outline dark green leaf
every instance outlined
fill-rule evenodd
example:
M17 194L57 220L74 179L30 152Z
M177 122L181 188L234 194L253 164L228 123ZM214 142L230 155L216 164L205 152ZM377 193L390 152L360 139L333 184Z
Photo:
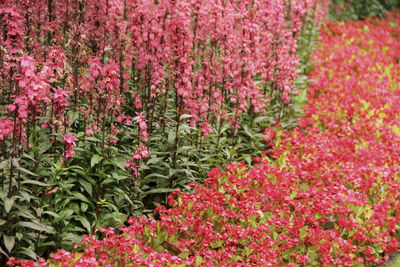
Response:
M0 247L0 253L6 256L7 257L9 257L7 253Z
M39 155L41 155L49 149L50 149L51 145L52 147L52 142L45 142L41 143L41 144L39 148Z
M30 211L26 206L28 205L15 205L18 210L18 215L24 217L28 219L34 220L37 218L31 213L31 209Z
M22 167L18 166L17 165L17 169L23 172L25 172L25 173L30 175L33 176L37 177L39 175L37 174L32 172Z
M89 195L91 198L92 194L92 185L90 183L83 179L80 179L78 180L79 182Z
M93 167L100 162L103 158L102 156L97 155L93 155L92 159L91 160L91 167Z
M125 170L125 166L124 162L127 162L125 161L121 158L116 158L114 159L110 159L109 162L110 162L116 166L123 170Z
M149 194L164 193L169 193L175 191L175 189L167 188L155 188L157 189L152 189L148 191L144 192L144 194Z
M90 223L86 217L80 216L76 218L82 223L82 224L86 229L88 233L91 233L91 227Z

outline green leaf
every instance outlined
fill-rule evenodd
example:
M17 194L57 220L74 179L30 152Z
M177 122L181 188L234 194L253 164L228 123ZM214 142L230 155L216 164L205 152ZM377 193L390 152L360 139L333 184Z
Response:
M6 223L8 221L1 219L0 220L0 226Z
M153 164L155 164L162 160L162 158L161 158L153 157L155 158L150 158L147 162L146 164L148 165Z
M22 249L21 247L21 253L26 255L31 258L35 260L38 258L37 254L31 249L23 247Z
M62 218L67 219L74 213L74 211L70 209L66 210L65 209L59 212L61 213L59 214Z
M5 160L1 162L0 163L0 170L5 168L9 165L10 161L8 158L7 160Z
M37 177L39 175L37 174L32 172L22 167L18 166L17 165L17 169L23 172L25 172L25 173L30 175L33 176Z
M129 197L125 192L125 191L119 188L115 188L115 192L120 195L122 195L125 199L126 200L130 203L130 205L134 206L134 205L132 201Z
M84 132L80 132L76 134L76 136L79 140L81 138L86 134Z
M196 265L200 265L203 261L203 258L202 257L198 255L197 257L196 255Z
M212 249L213 249L217 248L222 247L223 243L223 241L221 240L217 240L209 244Z
M45 142L41 143L41 144L39 148L39 153L37 154L41 155L52 147L52 142Z
M164 193L169 193L175 191L175 189L167 188L155 188L157 189L152 189L148 191L144 192L144 194L149 194Z
M28 201L26 202L30 202L30 200L31 200L33 196L28 193L29 192L24 191L20 191L20 193L22 196L23 200Z
M111 134L105 134L105 138L106 137L116 140L117 141L120 139L116 136Z
M17 232L16 234L16 238L18 239L19 242L23 237L23 234L21 232Z
M3 235L4 244L9 253L13 249L15 242L15 237L13 236L9 236Z
M27 205L20 205L16 204L15 207L17 208L18 212L18 216L21 216L31 220L35 220L37 218L31 213L32 211L28 209Z
M75 197L75 198L83 201L88 203L90 202L87 198L87 197L83 195L84 194L78 192L74 192L73 194Z
M243 125L243 129L247 136L248 136L253 139L254 139L254 135L251 130L247 125Z
M284 251L283 251L282 255L285 260L289 259L293 253L293 249L288 249Z
M82 216L80 216L76 218L78 218L78 219L86 229L88 233L91 233L91 225L87 218Z
M96 142L100 142L100 139L99 139L95 137L91 136L92 137L86 137L85 140Z
M93 167L100 162L103 158L103 157L98 155L94 155L91 160L91 167Z
M176 133L174 129L173 129L169 132L168 137L168 143L170 144L174 144L174 143L176 137Z
M6 197L5 202L4 204L6 213L9 213L14 203L14 199L12 198L7 198Z
M392 130L396 135L400 136L400 128L394 125L392 126Z
M61 218L61 216L56 213L52 211L45 211L44 214L48 214L52 216L53 217L57 218Z
M142 180L141 179L142 183L146 183L155 180L153 181L157 181L159 178L164 179L169 179L169 177L168 176L157 173L153 173L148 175Z
M78 181L90 196L91 198L92 196L92 185L90 183L83 179L79 179Z
M177 256L181 257L179 258L185 259L190 255L190 251L189 250L185 250Z
M169 168L169 177L171 177L175 175L178 171L178 170L171 168Z
M25 227L35 230L40 231L46 232L50 233L51 232L53 228L49 226L45 226L41 224L32 222L20 222L19 225Z
M304 240L304 239L307 235L307 229L306 227L302 227L300 230L299 238L301 242L302 241Z
M114 159L110 159L109 162L110 162L114 165L118 167L123 170L126 170L124 162L127 162L124 159L120 158L116 158Z
M83 201L80 206L81 206L81 208L82 212L86 212L88 208L88 204L84 203Z
M22 184L33 184L41 186L49 186L49 184L42 182L34 180L25 180L20 183Z
M34 162L36 162L38 161L33 158L33 157L26 153L23 153L22 156L23 157L27 158Z
M191 118L194 116L190 114L184 114L180 116L180 120L187 119L187 118Z
M6 256L7 257L9 257L7 253L0 247L0 253Z
M68 241L68 245L69 245L73 242L80 243L82 239L82 237L83 236L72 233L66 233L65 238L64 236L63 241Z

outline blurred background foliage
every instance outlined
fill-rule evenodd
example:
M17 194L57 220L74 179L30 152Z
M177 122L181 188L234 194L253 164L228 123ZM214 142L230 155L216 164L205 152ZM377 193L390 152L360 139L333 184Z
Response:
M400 8L400 0L331 0L331 6L327 19L335 21L340 19L344 21L351 20L356 20L365 19L369 16L383 17L387 11L393 10L395 8Z

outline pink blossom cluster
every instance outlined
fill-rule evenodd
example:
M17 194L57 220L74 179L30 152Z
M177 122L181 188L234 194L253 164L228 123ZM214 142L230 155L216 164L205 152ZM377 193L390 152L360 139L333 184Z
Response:
M5 140L8 136L12 136L13 132L14 126L13 122L7 118L0 118L0 140Z
M72 133L68 133L64 135L60 135L63 137L62 143L64 144L64 148L65 152L64 152L66 160L67 159L69 159L76 155L75 154L74 149L73 149L76 145L75 141L78 141L78 137L77 139Z
M138 124L140 133L139 138L139 140L146 142L148 141L147 122L146 118L143 115L143 113L137 113L137 115L138 116L134 117L134 121Z
M134 177L139 178L138 165L136 165L137 161L142 160L140 159L145 159L149 157L149 153L147 147L146 147L141 144L133 155L132 160L129 161L125 166L130 168L132 170Z
M139 75L144 82L139 85L143 95L147 97L147 101L153 102L171 88L177 95L176 104L179 114L186 113L193 115L190 119L191 125L200 124L203 136L207 136L212 130L212 120L227 111L234 115L229 115L231 124L235 129L240 125L239 115L251 107L258 114L266 111L268 100L265 90L266 82L272 82L277 90L281 92L283 100L287 103L292 92L292 82L297 76L295 67L299 63L295 53L297 46L297 37L307 12L314 10L318 18L323 16L325 1L242 1L238 2L214 1L175 1L166 0L157 2L139 1L130 3L128 28L133 33L131 43ZM253 78L259 75L263 78L263 85L257 84ZM291 26L288 27L287 17Z
M53 0L25 1L5 0L0 10L2 34L0 38L0 83L4 97L9 102L7 112L2 112L0 116L11 119L16 116L17 131L24 131L26 121L36 122L41 119L42 128L54 133L68 132L69 111L79 110L85 113L84 133L89 136L106 127L111 128L115 119L128 118L124 123L128 124L131 115L138 114L135 118L139 128L138 141L146 142L157 127L172 127L171 121L161 123L158 117L165 116L169 98L173 99L178 124L183 114L192 127L197 127L205 138L214 131L218 122L228 121L235 130L240 126L241 114L249 110L259 113L266 112L271 99L268 90L276 92L287 103L292 92L292 83L296 76L296 66L299 62L295 54L299 34L307 13L313 13L317 22L322 18L326 9L327 0L285 1L281 0L265 1L200 1L196 0L124 1L120 0L78 1ZM125 114L126 106L133 107L132 114ZM107 132L115 136L121 131L114 129ZM115 139L108 137L108 144L114 143ZM132 99L126 95L131 92Z

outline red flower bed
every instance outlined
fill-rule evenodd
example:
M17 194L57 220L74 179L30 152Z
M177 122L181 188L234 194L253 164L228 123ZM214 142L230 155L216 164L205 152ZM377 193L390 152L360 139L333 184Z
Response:
M266 140L272 143L273 149L266 151L256 167L248 168L242 164L228 165L225 172L215 169L210 173L204 186L191 183L194 193L175 192L169 198L170 209L159 206L155 212L159 219L130 219L130 225L121 227L122 234L115 234L113 229L98 229L107 236L101 240L85 236L80 247L84 252L69 253L63 250L51 255L51 259L39 261L42 267L52 263L84 266L130 264L153 266L173 265L242 266L261 265L265 266L326 265L362 266L383 263L399 246L400 230L400 122L400 68L399 62L400 40L400 15L395 13L384 19L343 23L328 23L326 28L322 30L319 49L314 53L315 70L310 74L312 86L309 90L309 101L299 128L289 132L283 131L278 127L266 131ZM10 259L9 264L30 265Z

